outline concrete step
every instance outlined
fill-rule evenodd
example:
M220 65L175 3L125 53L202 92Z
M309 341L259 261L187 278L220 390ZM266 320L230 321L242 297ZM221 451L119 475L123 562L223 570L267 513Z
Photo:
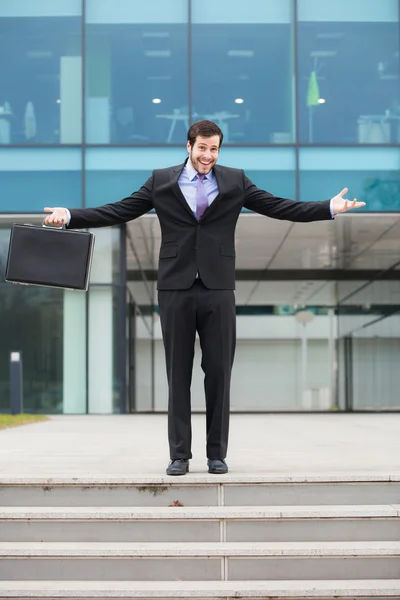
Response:
M104 581L100 582L88 581L26 581L22 582L0 581L0 598L26 600L34 598L38 600L50 599L66 600L72 598L76 600L91 600L99 598L111 600L123 598L127 600L157 598L157 600L167 600L191 599L204 600L211 597L215 600L248 599L276 600L284 598L288 600L305 600L311 598L322 600L338 600L342 599L353 600L382 600L390 598L398 600L400 596L400 579L387 580L309 581L249 581L243 582L211 581L207 582L201 581L184 582L180 581L137 582Z
M380 476L350 476L346 475L297 477L237 476L228 474L224 476L196 475L187 475L183 478L160 477L135 478L135 480L123 478L104 479L94 478L24 479L0 479L0 505L13 506L167 506L177 499L186 506L249 505L313 505L390 504L398 502L400 495L400 477Z
M7 542L81 542L167 542L266 541L277 542L294 541L395 541L400 539L400 505L343 506L264 506L174 507L136 507L129 509L122 507L0 507L0 541Z
M61 543L0 543L0 579L17 580L45 580L50 578L57 580L160 580L195 580L202 581L223 579L239 581L250 580L296 580L371 579L394 579L400 572L400 542L316 543L187 543L141 543L137 544L127 543L106 544L102 543Z
M190 557L194 556L205 557L213 556L226 557L247 556L251 557L266 556L303 556L307 557L342 556L400 556L400 540L391 542L308 542L300 543L296 542L276 543L267 542L261 543L243 542L239 543L227 542L206 543L202 542L182 543L98 543L88 542L71 543L55 542L47 543L43 542L27 543L16 542L0 543L0 559L12 557L50 558L121 557Z

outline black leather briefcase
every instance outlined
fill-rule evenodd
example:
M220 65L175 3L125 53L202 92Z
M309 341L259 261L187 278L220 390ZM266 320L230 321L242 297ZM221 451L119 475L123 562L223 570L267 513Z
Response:
M94 237L93 233L44 226L24 225L13 224L11 232L5 279L10 282L20 284L46 286L84 291L88 289L94 244Z

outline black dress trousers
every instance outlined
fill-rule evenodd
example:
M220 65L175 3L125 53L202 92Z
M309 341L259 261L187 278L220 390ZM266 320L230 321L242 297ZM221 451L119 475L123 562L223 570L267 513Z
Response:
M200 279L196 279L192 287L186 290L159 290L158 297L166 363L169 392L168 411L168 431L171 459L183 458L188 459L192 458L191 447L192 436L191 423L191 387L196 329L199 335L202 354L201 365L205 375L204 381L206 405L207 457L213 459L226 457L229 431L230 383L236 343L236 320L234 290L212 290L205 287Z

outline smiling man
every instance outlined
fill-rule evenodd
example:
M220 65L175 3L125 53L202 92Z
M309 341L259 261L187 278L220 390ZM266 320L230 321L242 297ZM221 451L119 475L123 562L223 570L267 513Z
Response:
M315 202L300 202L276 197L256 187L242 170L216 165L224 135L214 122L202 120L195 123L189 128L187 146L189 156L185 163L177 166L153 171L152 175L140 189L118 202L95 208L69 210L64 208L44 208L49 214L44 221L48 224L59 225L63 223L72 228L89 228L117 225L137 218L154 208L160 221L162 235L158 273L158 298L165 353L169 392L168 415L168 427L170 462L167 468L167 475L183 475L188 471L191 454L191 384L196 330L199 336L202 353L206 407L206 450L209 473L222 474L229 470L225 461L228 446L230 385L236 342L235 289L235 229L242 207L269 217L297 222L329 220L336 214L363 206L364 202L344 200L346 188L331 200Z

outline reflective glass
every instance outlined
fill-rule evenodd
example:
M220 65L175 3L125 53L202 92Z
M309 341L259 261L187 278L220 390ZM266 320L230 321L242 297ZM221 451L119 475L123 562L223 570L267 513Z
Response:
M191 54L192 102L193 120L210 119L220 126L228 143L290 143L294 141L293 72L292 17L290 0L251 0L233 3L229 0L192 0L192 7Z
M400 153L398 149L387 148L378 150L371 148L324 148L312 149L300 148L300 196L302 200L319 200L328 199L339 193L345 186L350 190L345 196L350 199L356 198L361 201L366 202L366 207L356 211L400 211Z
M82 196L81 150L69 148L48 149L2 148L0 152L0 212L42 212L45 206L65 206L73 208L81 206Z
M65 320L68 312L72 321L78 321L79 306L66 306L66 298L64 290L29 286L21 286L0 282L0 411L10 410L9 395L9 364L11 351L18 351L22 352L23 378L23 408L25 412L42 413L62 413L64 409L64 366L71 366L65 354L67 348L64 333ZM10 231L8 227L0 229L0 271L4 274L8 249ZM77 392L78 400L74 405L74 412L83 412L85 405L85 388L84 383ZM69 347L71 353L77 353L76 347L80 348L80 337L78 331L73 346ZM69 395L67 405L74 400Z
M362 0L338 0L334 2L315 0L298 0L298 87L299 141L303 143L333 143L370 144L399 143L400 137L399 31L397 0L383 0L366 2Z
M182 164L188 155L185 145L183 143L181 148L168 148L164 147L158 148L91 148L86 151L86 205L92 207L99 206L106 203L115 202L138 190L148 179L154 169Z
M86 142L106 144L113 143L133 144L185 142L188 126L188 33L187 29L188 5L184 0L178 0L172 4L158 0L149 0L144 4L107 0L88 0L86 24Z
M219 164L235 168L243 169L247 177L256 185L260 188L267 191L273 195L292 199L296 199L296 181L295 170L296 166L294 149L290 148L249 148L245 149L222 146L219 160Z
M60 2L54 11L47 1L47 9L42 1L29 3L24 0L13 0L13 3L1 1L0 9L0 144L73 144L81 142L82 114L82 75L80 2Z
M63 291L40 288L34 289L0 283L0 328L2 333L0 340L0 411L10 410L9 397L9 369L10 351L21 351L23 366L23 408L25 412L44 413L63 413Z
M347 390L348 399L355 410L387 410L400 409L400 372L398 367L400 348L400 281L377 281L369 282L343 281L337 283L337 289L339 304L337 311L338 318L339 388L341 409L345 407L344 398Z

